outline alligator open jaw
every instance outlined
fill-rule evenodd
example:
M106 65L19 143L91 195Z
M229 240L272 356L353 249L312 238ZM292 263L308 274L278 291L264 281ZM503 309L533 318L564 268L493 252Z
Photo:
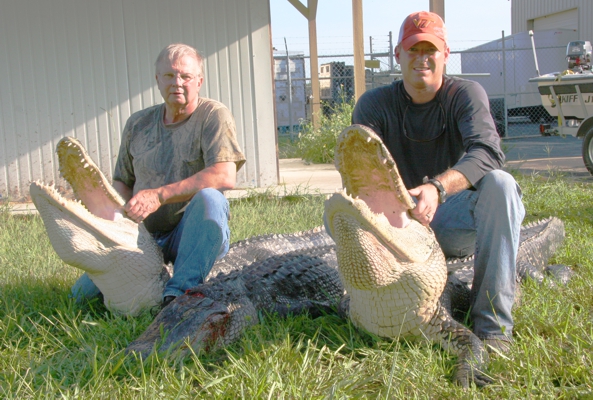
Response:
M160 302L163 288L170 275L164 264L161 250L145 227L123 216L122 209L124 202L104 176L79 142L73 138L66 137L58 143L57 150L61 173L70 184L79 201L65 199L52 187L39 182L33 182L30 186L31 197L44 222L51 243L57 253L64 262L85 271L101 291L106 305L110 310L128 315L136 315L142 311L154 307Z
M447 280L447 270L445 258L432 231L409 217L407 212L415 206L402 181L394 161L381 140L371 129L360 125L353 125L342 132L338 138L335 156L335 162L347 193L334 194L325 204L325 221L335 242L340 275L349 296L349 316L355 325L382 337L417 339L426 338L457 354L459 359L454 379L465 387L472 381L478 384L485 384L490 381L481 371L489 359L479 339L469 330L454 320L448 311L439 302Z

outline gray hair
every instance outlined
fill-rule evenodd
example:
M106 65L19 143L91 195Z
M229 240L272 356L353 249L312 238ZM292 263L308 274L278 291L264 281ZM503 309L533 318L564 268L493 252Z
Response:
M198 65L198 69L197 73L199 77L203 77L203 58L195 48L185 44L179 43L175 43L167 46L160 52L156 60L155 65L155 70L158 74L158 66L161 61L167 60L173 62L181 57L188 56L192 57L196 60Z

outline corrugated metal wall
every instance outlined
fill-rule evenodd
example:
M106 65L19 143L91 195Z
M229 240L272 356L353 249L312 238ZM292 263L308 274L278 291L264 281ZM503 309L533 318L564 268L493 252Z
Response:
M577 29L580 39L593 41L593 0L512 0L511 10L512 18L512 33L525 32L532 28L532 21L542 17L574 9L578 9L578 26L574 26L573 29Z
M240 185L257 187L276 184L278 180L275 135L271 45L270 40L268 0L226 0L208 1L186 0L108 0L100 2L75 0L31 0L3 1L0 13L0 144L0 194L16 199L27 196L29 182L36 179L64 184L58 176L54 150L56 142L63 136L75 136L83 142L104 173L110 177L119 147L121 130L131 113L162 101L154 80L154 61L160 50L169 43L182 42L195 46L204 55L206 78L200 95L219 100L229 107L236 119L240 143L249 161L239 175Z

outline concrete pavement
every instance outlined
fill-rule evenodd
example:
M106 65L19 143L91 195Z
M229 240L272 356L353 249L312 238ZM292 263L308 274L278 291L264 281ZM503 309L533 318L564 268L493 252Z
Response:
M586 170L582 157L582 140L570 136L564 138L557 136L547 137L539 136L534 136L503 139L503 149L506 155L505 171L517 171L524 174L538 174L544 176L556 173L561 173L569 179L593 183L593 176ZM337 189L341 188L341 177L332 164L308 165L300 159L282 159L280 163L280 188L289 193L300 193L304 192L319 193L332 193Z

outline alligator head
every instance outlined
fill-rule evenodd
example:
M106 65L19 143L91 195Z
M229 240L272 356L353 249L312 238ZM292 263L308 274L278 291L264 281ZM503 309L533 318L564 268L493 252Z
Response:
M170 275L164 264L161 250L145 227L123 216L122 211L124 202L89 156L78 140L67 137L58 142L57 151L62 176L69 182L78 201L66 199L53 187L34 181L30 187L31 197L44 223L52 246L63 261L86 272L101 291L106 305L110 310L128 315L135 315L160 303L163 287Z
M353 125L342 132L338 138L335 154L336 167L340 173L346 193L336 193L325 202L325 222L335 242L339 273L349 297L348 315L356 326L382 337L417 339L426 338L459 355L454 380L466 387L472 381L481 386L491 381L480 371L487 364L488 356L480 341L473 333L453 319L449 312L439 301L447 282L447 269L445 257L431 229L410 218L408 211L416 206L405 188L394 161L380 138L369 128L359 125Z
M396 166L388 151L374 132L364 126L353 126L341 132L336 149L336 166L341 175L347 193L336 193L325 203L325 217L331 234L335 241L340 275L350 296L350 316L354 324L375 334L385 337L408 336L419 336L421 327L433 317L437 302L446 283L447 271L444 256L431 229L408 217L407 211L415 206L403 184Z

